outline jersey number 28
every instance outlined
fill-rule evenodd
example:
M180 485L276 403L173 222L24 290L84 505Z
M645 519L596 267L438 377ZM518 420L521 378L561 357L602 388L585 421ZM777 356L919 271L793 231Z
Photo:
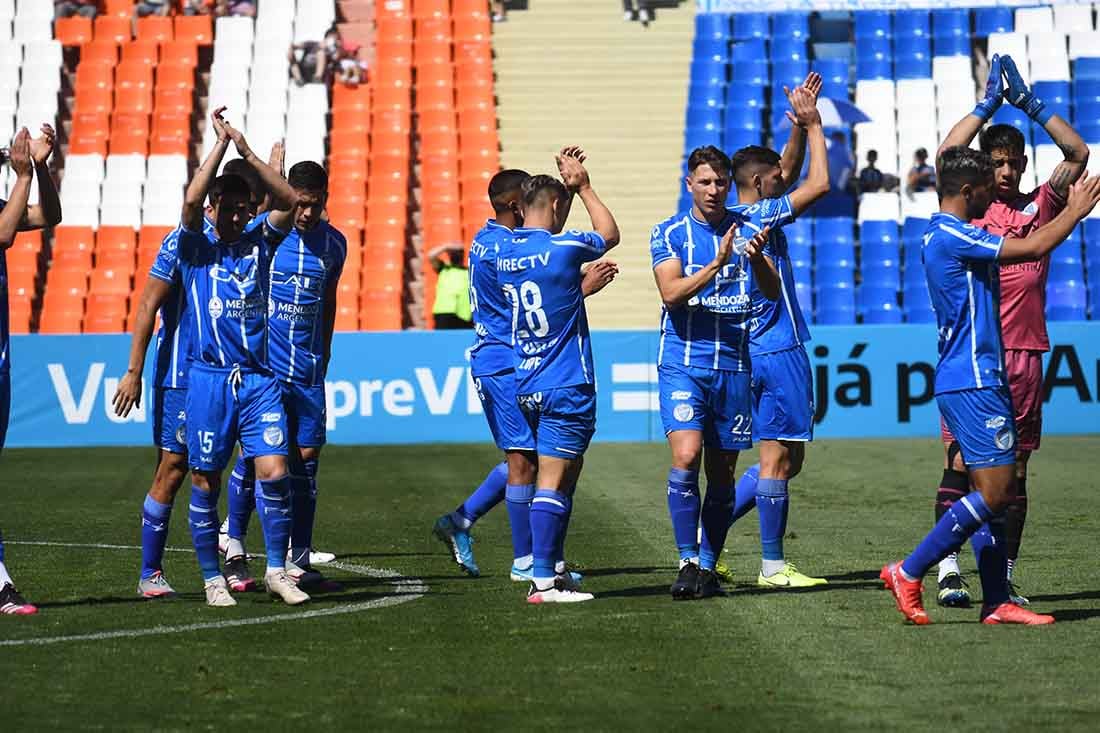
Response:
M513 304L513 332L515 332L518 322L520 309L522 307L527 325L534 337L542 338L549 334L550 329L547 316L542 307L542 295L538 284L530 281L524 281L517 292L516 288L510 284L505 284L503 288Z

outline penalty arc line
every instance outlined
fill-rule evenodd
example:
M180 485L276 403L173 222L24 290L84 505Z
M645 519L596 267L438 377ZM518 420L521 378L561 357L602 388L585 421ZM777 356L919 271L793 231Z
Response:
M430 588L419 579L403 577L395 571L338 561L326 564L354 574L388 580L401 594L324 609L316 609L269 616L137 629L127 629L75 635L7 640L0 640L0 647L46 645L68 642L93 641L183 633L194 631L250 626L347 614L398 605L423 597ZM16 541L4 543L10 545L19 545L98 549L141 550L138 546L49 542L41 541ZM194 552L183 548L165 548L173 552Z

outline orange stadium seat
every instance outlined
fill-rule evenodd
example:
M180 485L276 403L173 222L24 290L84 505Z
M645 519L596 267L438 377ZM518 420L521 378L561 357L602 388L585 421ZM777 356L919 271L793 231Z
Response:
M373 111L371 116L372 120L372 128L382 131L410 133L411 129L411 111L406 108L381 108Z
M106 157L108 150L108 138L106 134L92 133L85 134L77 133L71 133L69 141L69 150L70 154L81 155L98 155Z
M118 63L119 46L114 40L93 40L84 44L80 48L80 61L77 69L85 65L102 65L113 66Z
M329 189L331 197L334 201L359 200L365 203L366 195L366 180L363 178L356 178L330 175L329 180Z
M457 159L459 142L458 135L453 131L438 131L434 132L422 132L420 138L420 154L422 158L432 157Z
M486 67L492 70L493 61L492 44L479 41L456 41L454 45L454 58L456 66L460 68L471 66Z
M406 65L385 64L375 67L372 71L372 78L371 82L375 89L400 88L406 89L412 86L412 68Z
M452 46L450 42L433 39L417 40L414 48L413 61L416 67L428 66L452 63Z
M417 127L418 131L421 135L433 132L453 132L457 130L455 112L451 109L436 109L419 110Z
M451 43L453 38L451 22L450 18L419 18L415 20L415 38L417 42L421 42L433 40L443 42Z
M388 14L377 17L375 22L377 38L392 41L412 42L414 35L413 19L408 14L402 13Z
M98 40L113 40L116 44L131 40L131 22L129 18L109 15L99 15L94 22L94 37Z
M121 61L123 64L130 63L143 64L149 66L156 66L159 59L159 46L156 41L148 40L135 40L121 45Z
M411 109L411 98L408 88L400 87L386 87L375 89L373 95L373 109L377 110L382 109Z
M488 17L488 5L482 0L452 0L452 12L455 17L483 15Z
M136 19L136 35L138 39L154 41L164 43L173 40L172 18L167 16L147 16Z
M363 228L365 225L365 212L362 204L343 205L339 203L332 203L327 208L329 218L333 225L339 229L350 228Z
M198 66L198 46L193 40L171 40L161 43L161 59L166 63L183 66L194 67Z
M85 141L95 140L97 145L101 141L105 143L109 134L109 115L105 113L86 113L82 111L73 114L70 136L70 146L76 145L79 140L83 145ZM70 151L79 153L80 151Z
M333 88L333 99L332 104L333 110L356 108L371 109L371 88L367 85L351 86L337 83Z
M382 65L411 65L413 61L413 45L407 40L395 40L387 38L377 42L375 49L375 63Z
M483 65L466 64L456 66L455 71L455 77L456 85L462 89L467 89L472 87L493 86L493 70L491 66Z
M131 89L117 89L115 95L115 111L151 114L153 110L153 94L151 89L129 88Z
M343 154L367 156L371 148L371 143L366 135L359 131L353 130L338 130L334 129L330 136L330 150Z
M13 299L9 306L9 329L12 334L26 334L30 333L30 323L32 315L32 307L29 299L25 300L17 300Z
M418 89L417 98L417 106L418 112L441 109L446 110L455 110L455 90L451 87L430 86L422 89Z
M371 114L369 109L359 107L351 108L344 107L333 112L333 118L332 129L336 130L356 132L363 134L369 132L371 125Z
M190 136L186 133L181 133L177 130L165 130L155 129L148 141L150 155L189 155Z
M418 92L430 87L440 87L453 88L455 83L453 66L448 62L424 65L417 68L416 85Z
M83 307L81 302L79 310L75 304L70 304L64 309L60 309L60 305L47 311L44 305L40 318L38 332L45 334L80 334L83 315Z
M108 293L90 293L85 302L84 331L91 333L115 333L123 331L128 310L129 293L124 294Z
M117 16L129 19L133 14L135 4L134 0L106 0L103 4L105 14L110 15Z
M103 267L97 267L91 271L89 293L93 294L129 296L131 290L131 280L133 269L114 269Z
M101 226L96 233L95 242L95 252L98 259L102 255L109 252L127 252L132 256L136 250L136 239L134 230L127 226Z
M189 136L190 132L190 115L181 113L175 110L163 110L157 107L153 115L152 124L152 129L154 133L159 132L167 134L170 133L183 136Z
M458 114L458 122L460 135L472 132L488 133L497 131L497 117L493 110L481 108L467 108Z
M58 251L73 250L93 252L95 242L95 232L91 227L60 225L54 229L53 246L53 251L56 256Z
M114 83L114 66L104 64L82 64L78 65L74 86L78 97L84 91L90 89L113 89Z
M64 273L72 273L74 277L79 276L85 279L92 268L93 258L91 249L85 250L74 249L59 251L55 249L47 276L48 282Z
M362 272L362 282L359 288L359 293L395 288L400 290L404 277L403 263L404 257L402 252L397 252L395 256L390 256L389 252L376 253L372 252L370 267ZM382 257L375 257L378 253Z
M375 130L371 132L370 148L371 154L379 154L386 153L408 157L411 145L409 133L380 130Z
M151 262L155 259L163 240L173 229L173 227L167 226L154 226L150 225L141 227L138 239L138 252L139 262Z
M123 311L107 313L101 312L86 314L82 322L82 332L93 334L126 333L126 315Z
M193 106L193 95L191 90L176 88L156 88L155 93L155 108L158 113L172 113L190 116Z
M61 42L63 46L79 46L93 39L93 25L91 19L79 16L73 16L66 18L56 18L54 26L54 38Z
M60 258L56 256L47 274L46 283L47 296L55 297L72 296L82 296L88 292L88 279L91 268L90 264L85 265L84 263L74 264L73 259L70 255L75 255L80 253L70 252ZM86 260L90 262L90 252Z
M115 75L115 85L117 90L127 92L136 91L140 92L151 91L153 84L153 71L152 67L141 62L127 61L123 60L117 67Z
M111 134L109 142L109 155L126 155L130 154L146 156L149 154L149 137L147 133L126 131Z
M366 179L368 169L366 156L352 155L335 151L329 158L329 173L331 177Z
M453 30L455 42L476 42L491 43L492 31L490 19L486 16L455 17Z
M112 134L121 133L141 134L147 137L149 132L150 119L148 114L130 112L116 111L112 116L111 123L111 130Z
M371 293L369 297L361 297L360 329L366 331L394 331L402 329L403 315L400 300L400 294L393 294L388 292L384 294ZM375 300L379 296L383 300Z
M435 18L449 19L451 11L451 4L450 0L413 0L412 5L412 13L415 19Z
M113 109L113 89L107 88L88 88L90 89L79 90L75 96L73 114L107 114Z
M95 256L95 265L96 271L103 270L109 270L133 276L136 269L135 256L136 250L113 250L101 251L97 249Z
M352 302L346 303L338 303L334 326L334 332L353 332L358 330L359 324L358 316L359 310L358 296Z
M36 255L42 251L43 245L42 230L36 230L34 231L26 231L17 233L11 247L8 251L9 255L23 251L32 252Z
M174 37L178 40L191 40L200 45L211 45L213 41L213 31L212 20L210 16L188 16L178 15L173 18L174 26Z
M173 89L184 90L190 93L195 87L195 69L193 65L178 63L174 60L169 60L156 69L156 90L162 90Z

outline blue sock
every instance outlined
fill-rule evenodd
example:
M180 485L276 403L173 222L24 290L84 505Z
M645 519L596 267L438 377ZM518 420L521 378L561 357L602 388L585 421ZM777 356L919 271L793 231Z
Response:
M256 499L265 538L267 565L268 570L284 570L289 541L292 521L290 496L291 482L289 475L285 475L280 478L267 481L257 481Z
M757 486L759 478L760 464L755 464L746 470L736 485L735 494L731 517L731 524L756 508L756 502Z
M514 558L523 558L532 555L531 511L531 503L535 493L535 487L532 483L525 485L507 485L506 490L506 506L511 527Z
M458 508L456 512L473 524L501 501L505 499L508 473L507 463L502 462L494 467L479 486Z
M734 489L728 485L708 485L706 495L701 509L702 539L699 557L701 569L713 570L724 545L730 526L729 518L731 515Z
M555 564L564 562L564 545L568 532L574 506L573 496L575 496L575 486L573 492L568 497L566 504L566 513L562 521L562 526L555 549Z
M228 483L228 507L229 519L228 536L243 541L246 535L249 522L255 503L255 477L254 464L239 455L237 462L232 471Z
M218 541L219 520L217 513L217 494L213 492L206 492L193 485L189 506L189 523L193 544L202 574L205 582L220 576Z
M297 467L298 475L291 476L291 494L292 516L291 541L291 561L303 569L310 569L310 551L312 544L312 534L316 510L317 496L316 479L318 467L318 460L306 460Z
M933 564L937 563L949 554L958 550L968 538L993 517L993 513L986 504L980 493L974 490L970 494L955 502L943 515L932 530L902 564L902 569L907 576L917 579L921 578Z
M1005 544L1005 520L1003 515L991 519L969 538L977 561L982 588L983 604L996 606L1009 601L1007 585L1007 558Z
M3 563L4 559L4 546L2 536L2 532L0 532L0 563Z
M759 518L762 552L763 559L769 561L780 561L784 559L783 539L786 531L788 512L788 481L784 479L774 479L762 478L757 481L757 493L756 504L759 511Z
M141 578L146 579L158 572L162 571L162 562L166 543L169 520L172 508L172 504L163 504L154 500L151 496L146 495L143 506L141 539L142 547L142 565Z
M675 540L681 561L695 558L699 555L698 530L701 509L698 482L698 471L694 471L676 468L670 468L668 475L668 504Z
M571 499L559 492L547 489L536 490L531 506L530 517L532 534L533 574L537 586L546 589L552 582L555 576L555 556L563 533Z

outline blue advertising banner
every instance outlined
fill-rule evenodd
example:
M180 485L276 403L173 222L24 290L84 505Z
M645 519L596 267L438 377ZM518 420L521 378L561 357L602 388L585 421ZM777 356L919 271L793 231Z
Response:
M767 12L800 11L808 13L814 11L877 10L893 10L913 8L968 8L998 6L1025 6L1065 4L1069 5L1088 4L1090 0L1047 0L1043 3L1036 0L696 0L697 13Z
M469 332L405 332L393 333L337 334L327 386L329 442L347 444L488 441L489 436L466 361ZM808 349L814 373L818 437L895 437L936 435L939 418L931 390L935 361L935 329L928 326L889 326L817 327ZM124 421L111 412L111 398L126 367L129 336L13 336L12 411L8 447L149 445L152 417L146 401ZM593 336L599 394L598 441L664 440L657 410L656 331L596 331ZM1046 357L1044 430L1048 433L1100 433L1100 323L1051 323L1052 352ZM150 395L148 379L143 394Z

